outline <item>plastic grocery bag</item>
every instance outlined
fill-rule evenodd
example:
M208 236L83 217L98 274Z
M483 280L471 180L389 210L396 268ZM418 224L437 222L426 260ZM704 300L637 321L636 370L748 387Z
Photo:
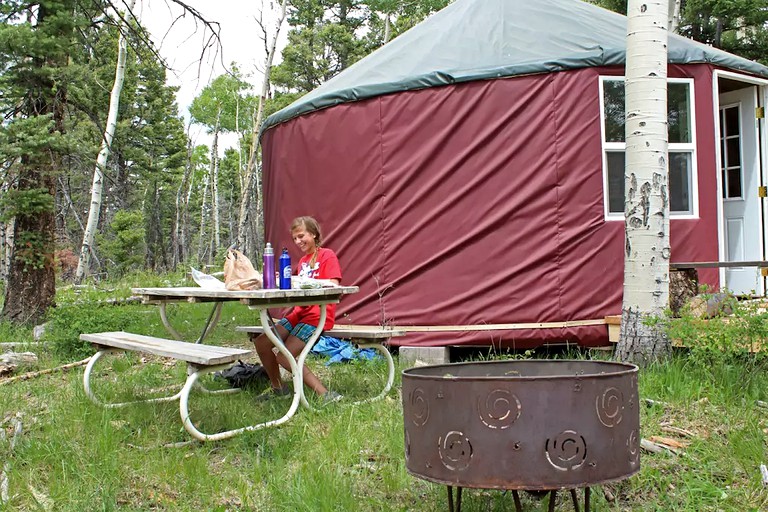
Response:
M193 267L190 267L193 280L202 288L211 289L225 289L225 283L213 276L199 271Z
M262 276L253 266L251 262L241 251L234 249L227 250L224 266L224 282L227 290L253 290L262 288Z

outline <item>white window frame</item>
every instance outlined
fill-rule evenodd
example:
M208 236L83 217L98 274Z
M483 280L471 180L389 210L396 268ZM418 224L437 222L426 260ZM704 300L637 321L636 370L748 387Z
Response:
M691 142L668 144L668 153L679 152L690 153L691 157L690 182L690 212L670 212L670 217L676 219L699 219L698 196L698 180L696 142L697 135L696 131L695 85L694 78L668 78L668 83L687 83L689 92ZM599 96L602 161L604 216L606 221L624 221L624 212L609 212L608 170L607 153L612 152L626 152L626 142L606 142L605 127L604 81L624 81L626 77L618 75L600 75L599 80Z

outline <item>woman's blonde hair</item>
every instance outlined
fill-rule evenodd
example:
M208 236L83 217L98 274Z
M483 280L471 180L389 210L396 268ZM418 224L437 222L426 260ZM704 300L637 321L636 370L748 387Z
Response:
M307 216L301 216L294 219L291 225L290 230L291 234L298 228L303 228L315 237L315 243L317 247L320 247L322 242L322 235L320 227L317 221L313 217Z

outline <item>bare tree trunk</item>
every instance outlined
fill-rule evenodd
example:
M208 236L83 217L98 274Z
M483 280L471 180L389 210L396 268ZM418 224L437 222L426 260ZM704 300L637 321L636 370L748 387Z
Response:
M385 23L384 30L383 45L387 44L389 42L391 35L391 25L390 14L386 12L385 17Z
M286 17L288 0L282 0L280 8L280 16L277 22L276 30L268 48L261 93L259 97L257 110L254 116L252 142L246 170L245 178L239 211L239 219L237 244L244 247L245 243L247 214L252 184L255 178L256 183L257 205L257 212L263 212L262 202L263 204L260 172L260 168L257 164L260 128L263 119L264 102L269 94L271 78L272 63L276 52L278 35ZM261 230L261 219L251 219L258 222ZM266 41L266 31L262 24L262 28Z
M66 201L68 206L68 210L72 212L72 214L82 233L85 233L85 228L74 204L68 191L68 189L62 181L60 175L58 178L59 190ZM100 268L101 264L97 255L95 251L92 248L91 252L91 256L95 261L97 267Z
M9 221L1 224L2 232L2 236L0 236L0 243L2 243L2 247L0 251L0 279L3 283L7 283L9 269L11 264L11 260L14 244L14 218Z
M218 154L218 142L221 108L219 108L216 119L211 155L211 192L213 212L213 226L214 236L212 240L212 245L211 258L215 257L216 252L221 245L221 240L220 233L221 229L220 214L220 204L218 188L219 159Z
M669 259L670 255L669 230L667 119L667 27L668 2L664 0L629 0L626 66L626 90L625 249L624 285L621 330L616 356L621 360L645 364L669 354L670 344L664 332L651 321L663 316L669 301Z
M76 283L80 284L89 270L91 250L98 225L102 201L103 179L105 170L117 124L120 96L124 80L127 54L127 40L124 33L126 23L120 22L118 26L120 32L118 40L118 51L114 82L110 97L110 101L106 127L103 136L94 172L91 193L91 199L88 218L81 248L75 279ZM130 12L134 5L134 0L130 0L126 5L126 12ZM123 19L122 15L118 13L118 18Z
M180 264L186 260L185 250L187 246L186 231L187 227L184 221L188 220L188 191L192 169L192 142L188 137L187 144L187 149L185 166L181 184L180 184L175 197L175 215L174 226L172 264L174 269Z
M668 31L671 33L678 33L678 29L680 18L681 12L681 0L669 0L668 23Z
M202 263L206 255L208 247L206 243L207 234L206 233L206 220L208 216L208 193L210 184L209 183L209 173L205 173L202 185L203 197L201 207L198 252L198 261Z
M0 282L6 283L10 266L14 240L13 238L14 232L13 224L15 219L11 219L6 222L0 222ZM9 181L5 175L0 186L0 196L7 194L9 187Z

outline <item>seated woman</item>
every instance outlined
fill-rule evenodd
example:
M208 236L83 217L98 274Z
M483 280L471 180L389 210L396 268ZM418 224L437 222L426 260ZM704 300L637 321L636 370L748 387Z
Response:
M293 241L304 254L297 264L300 276L330 280L339 285L342 277L340 265L337 257L331 249L321 247L322 237L319 224L313 217L303 216L293 220L290 230ZM314 306L296 306L275 326L278 334L290 353L297 358L320 322L320 306ZM265 400L274 396L288 395L292 393L292 387L282 382L278 364L289 370L290 366L283 355L273 351L274 346L264 333L253 341L262 365L268 374L272 389L259 397ZM329 402L339 400L341 395L326 388L313 372L305 366L303 370L303 382L325 400ZM334 328L336 304L328 304L326 308L326 318L323 330Z

